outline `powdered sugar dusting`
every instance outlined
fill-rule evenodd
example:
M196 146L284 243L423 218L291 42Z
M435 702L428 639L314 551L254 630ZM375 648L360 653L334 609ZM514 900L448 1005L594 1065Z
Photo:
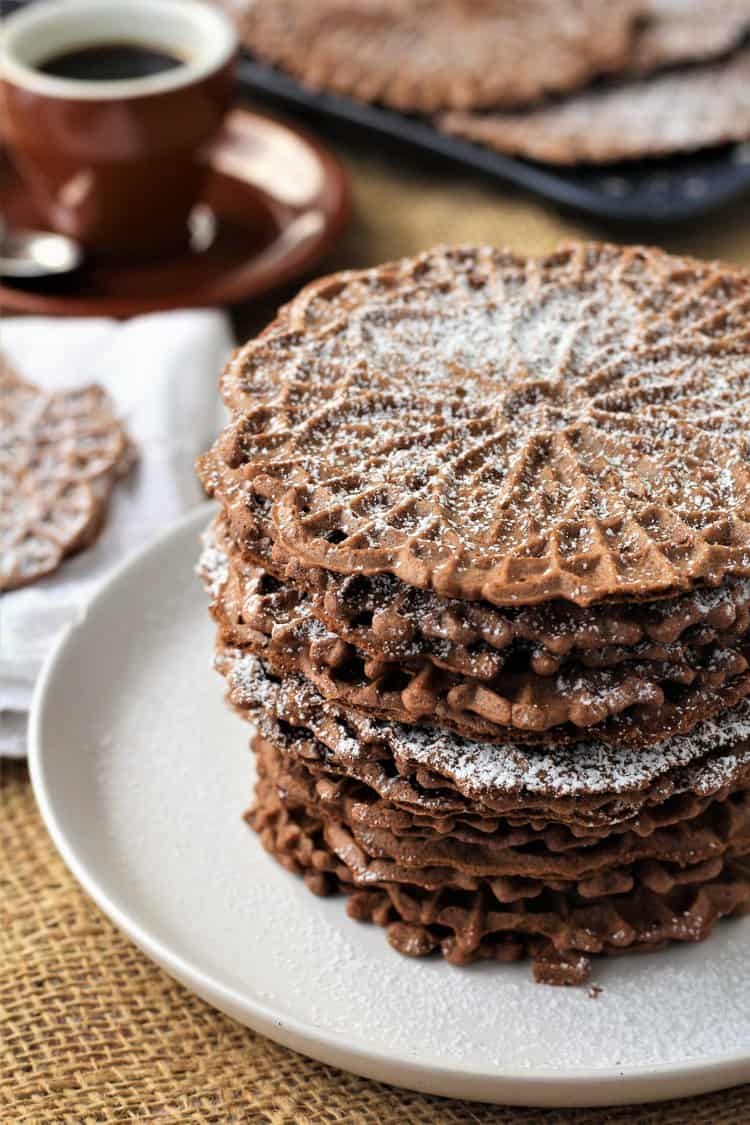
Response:
M410 585L505 606L565 597L584 606L613 595L649 597L719 582L725 573L750 576L750 477L747 446L750 283L740 272L643 250L583 245L534 262L483 248L438 251L376 270L324 280L302 292L269 333L246 346L229 367L222 386L234 420L216 449L223 468L215 482L220 498L259 493L270 505L265 522L289 556L345 574L391 572Z
M201 537L202 549L196 569L196 573L200 576L209 594L213 598L218 597L225 586L228 578L228 559L225 553L216 546L212 524L204 532Z
M670 771L681 770L680 785L704 794L717 790L738 767L750 761L750 702L744 702L717 721L704 721L689 734L677 736L659 744L637 751L588 742L565 747L541 747L512 744L497 745L471 742L445 731L394 724L345 713L326 702L307 681L291 676L278 683L255 656L228 653L231 665L229 680L238 700L262 708L291 723L298 714L315 734L321 727L321 718L339 723L348 754L356 757L363 742L379 742L410 760L451 778L466 795L479 799L490 796L525 793L556 798L593 794L625 795L645 788ZM344 733L350 727L356 735ZM713 756L703 763L710 751Z

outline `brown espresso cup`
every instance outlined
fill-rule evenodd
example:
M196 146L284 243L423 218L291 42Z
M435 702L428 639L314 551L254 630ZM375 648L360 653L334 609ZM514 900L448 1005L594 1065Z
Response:
M197 0L42 0L7 17L0 31L0 80L5 136L11 156L49 227L78 240L90 253L113 257L153 258L187 246L189 215L198 198L206 172L203 151L219 129L231 99L237 43L233 26L221 10ZM81 51L89 55L106 47L159 53L172 59L167 70L133 77L91 78L59 76L50 61Z

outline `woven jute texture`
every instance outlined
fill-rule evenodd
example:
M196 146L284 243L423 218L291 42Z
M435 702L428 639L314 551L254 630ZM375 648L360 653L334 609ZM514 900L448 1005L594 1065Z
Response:
M0 775L0 1125L95 1125L125 1122L178 1122L182 1125L339 1125L362 1122L366 1125L597 1125L601 1124L738 1125L750 1122L750 1085L716 1095L646 1107L574 1111L518 1110L430 1098L365 1081L300 1057L243 1028L210 1008L162 973L119 934L82 893L56 853L41 823L24 765L2 763ZM719 217L670 232L609 230L564 218L542 204L402 151L376 151L365 137L334 138L354 175L356 219L326 268L367 265L443 241L486 241L533 253L547 251L565 237L605 236L619 240L661 242L667 249L750 264L750 225L741 206L725 209ZM268 320L283 293L237 315L238 330L247 335Z

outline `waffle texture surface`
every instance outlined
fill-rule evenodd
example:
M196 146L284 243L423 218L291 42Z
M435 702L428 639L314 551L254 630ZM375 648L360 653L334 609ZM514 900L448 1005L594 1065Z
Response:
M366 272L335 275L305 288L261 337L241 350L224 375L222 391L234 420L203 467L204 482L226 506L230 520L246 521L251 495L263 502L262 530L305 566L321 566L341 574L394 574L407 584L451 597L515 606L561 597L585 606L615 596L647 599L750 574L750 477L746 465L747 356L750 277L721 265L671 257L660 251L589 244L530 260L491 249L442 249Z

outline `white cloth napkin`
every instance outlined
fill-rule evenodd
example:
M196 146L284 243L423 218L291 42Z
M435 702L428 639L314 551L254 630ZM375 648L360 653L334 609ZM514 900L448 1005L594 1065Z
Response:
M218 311L193 310L149 315L122 322L101 318L70 319L12 318L0 320L0 346L21 375L49 390L96 381L109 392L138 449L138 466L114 488L104 530L92 547L64 562L57 572L31 586L0 595L0 755L22 756L26 751L26 724L34 683L45 657L62 628L83 616L87 601L112 568L201 500L202 494L194 473L194 459L214 440L219 418L217 376L231 349L232 339L227 317Z

